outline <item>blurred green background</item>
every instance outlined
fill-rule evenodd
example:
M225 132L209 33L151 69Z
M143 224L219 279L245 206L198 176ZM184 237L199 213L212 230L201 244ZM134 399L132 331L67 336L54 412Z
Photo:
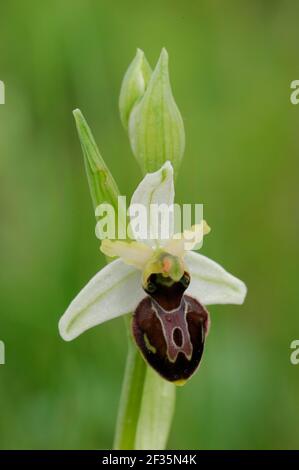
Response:
M0 107L0 173L1 219L0 242L1 269L0 338L6 344L6 366L0 366L0 448L111 448L126 353L123 319L114 320L86 333L72 343L62 342L57 331L58 319L76 293L104 263L94 231L95 224L79 144L71 111L77 107L81 108L92 128L103 156L113 172L122 192L130 196L141 176L118 118L118 96L122 77L138 46L142 48L153 67L163 45L168 49L173 92L185 122L187 142L186 152L177 187L177 202L204 202L205 217L213 228L201 251L247 282L249 293L245 306L211 306L212 325L201 369L185 387L178 389L176 414L169 442L170 449L299 448L299 368L290 364L290 342L299 337L298 306L298 196L299 108L290 104L290 82L299 78L298 45L298 24L299 6L292 1L156 1L104 1L86 0L18 1L1 2L0 29L0 79L6 83L6 104Z

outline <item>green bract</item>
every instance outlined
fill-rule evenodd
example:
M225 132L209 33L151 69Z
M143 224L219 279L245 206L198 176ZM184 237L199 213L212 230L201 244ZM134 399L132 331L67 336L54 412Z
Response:
M118 203L118 197L120 194L116 183L111 173L107 167L99 151L91 131L84 117L79 109L73 111L79 137L83 153L88 182L94 208L103 203L110 203L117 211Z

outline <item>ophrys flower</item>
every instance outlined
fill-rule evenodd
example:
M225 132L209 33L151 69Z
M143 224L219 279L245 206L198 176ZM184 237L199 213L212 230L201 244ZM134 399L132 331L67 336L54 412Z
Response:
M130 226L136 241L124 241L102 240L101 251L109 257L118 257L95 275L72 302L59 322L59 330L62 337L68 341L73 339L88 329L113 318L133 312L132 331L135 341L147 362L164 378L178 384L184 383L196 370L200 362L209 328L209 316L206 306L210 304L242 304L246 294L246 287L244 283L224 270L221 266L208 258L193 251L203 234L208 233L209 228L205 222L193 227L179 236L174 233L174 225L171 213L168 222L168 237L162 240L150 238L150 233L161 233L163 227L152 226L156 224L163 224L163 220L152 220L150 210L152 204L172 206L174 199L173 168L167 161L159 171L147 174L136 189L131 201L131 208L138 203L146 208L148 222L146 235L141 238L133 223Z

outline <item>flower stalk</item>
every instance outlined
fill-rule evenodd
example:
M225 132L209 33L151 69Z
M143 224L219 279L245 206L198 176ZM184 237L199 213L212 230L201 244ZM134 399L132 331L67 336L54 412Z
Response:
M183 120L173 97L169 78L168 65L168 52L163 48L156 67L153 73L143 52L139 48L125 75L121 88L119 104L121 120L127 132L133 153L141 168L143 175L150 172L157 171L166 161L170 161L173 165L175 171L177 173L183 156L185 144L185 134ZM135 449L165 449L174 413L176 389L175 385L166 381L147 366L146 370L135 445ZM128 375L133 382L135 380L128 365Z
M130 319L128 314L125 318L125 324L127 332L128 344L128 349L125 372L120 401L114 441L114 449L127 450L135 449L135 439L143 390L146 368L145 363L133 342L130 330ZM83 115L80 110L76 109L73 113L74 115L78 134L82 149L87 177L89 185L90 193L94 209L103 203L110 203L114 208L117 214L118 206L118 197L120 193L116 183L112 175L104 161L100 153L92 133ZM110 257L106 257L108 263Z
M128 348L125 371L122 388L117 420L114 442L113 448L117 450L133 450L138 448L135 444L137 430L143 393L146 370L146 366L144 361L132 340L130 330L130 319L128 315L126 318L126 324L128 336Z
M114 441L114 448L120 450L143 449L164 449L166 444L174 409L175 393L175 386L161 378L153 371L149 369L132 339L131 330L131 315L126 315L125 319L128 341L128 349L125 372L120 401ZM116 212L118 208L117 199L120 194L116 183L100 153L90 129L81 111L77 109L73 112L83 153L86 172L92 201L94 208L105 202L111 203Z

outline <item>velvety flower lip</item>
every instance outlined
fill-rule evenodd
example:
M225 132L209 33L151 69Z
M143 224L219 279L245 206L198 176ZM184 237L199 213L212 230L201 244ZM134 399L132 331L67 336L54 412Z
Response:
M212 304L242 304L247 290L245 284L214 261L192 250L202 236L209 232L210 228L204 221L180 236L173 233L173 218L168 223L169 230L166 240L151 240L149 235L141 239L131 226L135 241L122 241L102 240L101 251L108 256L117 258L97 273L88 283L71 303L59 322L59 332L64 340L70 341L92 327L119 316L134 312L133 323L133 334L141 351L150 364L167 379L178 382L183 381L191 375L197 367L201 357L204 341L208 331L209 318L205 306ZM171 206L174 201L173 169L170 162L166 162L158 171L146 175L133 194L130 207L137 203L146 207L148 218L148 228L158 230L162 227L153 227L153 223L163 223L152 220L149 209L151 204L164 204ZM169 362L168 370L161 372L156 363L159 352L161 362ZM189 366L191 354L195 354L191 370ZM189 241L187 250L184 241L187 236ZM167 303L167 299L172 299L174 307ZM168 323L165 318L170 318Z

